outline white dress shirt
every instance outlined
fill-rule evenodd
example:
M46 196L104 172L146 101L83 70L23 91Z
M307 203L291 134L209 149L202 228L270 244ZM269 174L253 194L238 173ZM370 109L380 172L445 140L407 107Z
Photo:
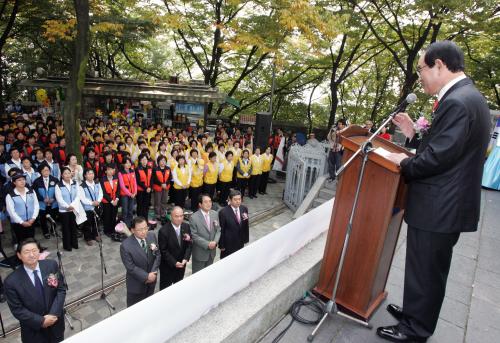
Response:
M43 286L44 283L42 277L40 268L38 262L36 266L33 270L28 267L25 265L23 265L23 266L29 277L33 285L34 287L35 285L34 272L35 270L38 271L38 276Z
M463 74L459 76L450 81L439 91L437 100L440 101L441 101L442 97L446 94L447 91L457 83L462 80L466 78L466 76L467 75Z

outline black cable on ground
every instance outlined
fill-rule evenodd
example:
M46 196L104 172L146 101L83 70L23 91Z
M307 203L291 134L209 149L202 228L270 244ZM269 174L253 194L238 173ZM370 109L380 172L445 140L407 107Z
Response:
M280 341L295 321L308 325L314 325L318 324L321 319L323 315L324 311L323 312L324 305L319 299L315 298L309 299L303 298L293 303L289 311L290 316L291 315L292 319L288 325L273 339L272 343L276 343ZM300 311L302 306L306 306L313 312L317 314L317 318L313 320L304 318L300 315Z

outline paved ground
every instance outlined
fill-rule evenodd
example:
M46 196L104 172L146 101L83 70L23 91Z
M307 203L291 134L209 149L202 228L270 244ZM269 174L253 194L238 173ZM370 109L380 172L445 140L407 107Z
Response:
M100 264L99 251L96 245L89 247L80 238L79 249L71 252L63 252L63 263L69 288L67 296L67 303L79 299L91 291L100 289ZM102 300L92 301L71 309L72 321L75 329L71 330L67 321L65 338L92 325L125 308L125 286L122 284L110 292L108 299L116 307L116 311L110 310ZM261 195L256 199L244 198L244 204L249 208L250 220L255 216L281 204L284 185L284 179L277 183L268 185L268 195ZM123 278L125 273L119 254L120 243L112 241L105 236L103 244L103 253L106 263L108 273L105 277L105 285L111 284ZM276 216L256 225L251 224L250 241L254 241L271 231L280 227L291 220L292 213L285 208L282 212L276 213ZM0 309L6 330L10 330L18 325L17 319L13 318L6 303L2 303ZM43 246L48 247L51 254L49 258L56 259L56 243L54 238L47 240L37 236L40 240ZM6 338L4 342L20 342L20 333L14 333ZM3 238L4 246L8 256L13 255L12 248L7 246L8 239ZM10 273L10 269L0 268L0 275L4 278ZM187 265L186 277L191 274L191 264ZM7 232L2 235L7 238L11 232Z
M500 342L500 192L484 190L482 196L482 214L479 230L474 233L462 234L454 250L452 265L447 286L447 292L435 334L427 341L433 343L493 343ZM371 322L374 328L370 330L337 316L328 319L316 337L314 343L337 343L350 342L354 343L377 342L387 342L376 337L375 330L378 326L391 325L397 322L384 310L388 303L402 304L405 253L406 247L406 226L401 233L387 286L388 298L373 316ZM313 327L295 322L280 342L286 343L305 342ZM291 316L287 316L260 342L269 343L289 324ZM301 314L310 318L314 317L310 311L304 308Z

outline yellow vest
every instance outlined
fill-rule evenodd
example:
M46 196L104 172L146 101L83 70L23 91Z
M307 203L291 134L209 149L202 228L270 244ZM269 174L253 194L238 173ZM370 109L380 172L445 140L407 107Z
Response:
M175 169L178 165L178 162L172 157L167 160L170 168L171 170Z
M179 166L176 166L175 169L177 176L178 180L182 183L183 186L188 186L189 172L188 166L186 164L183 169L179 168ZM174 181L174 188L177 189L184 189L176 183Z
M262 165L261 156L253 155L250 158L251 163L252 167L252 171L251 175L258 175L262 174Z
M191 159L191 182L190 186L194 188L203 186L203 177L204 161L200 159L198 159L198 164L195 164L196 161L193 159Z
M211 162L208 162L207 165L208 169L204 177L204 183L209 184L214 184L217 182L218 170L216 166L216 165Z
M248 173L251 167L251 163L249 160L248 163L245 165L242 160L243 159L239 159L240 164L240 168L243 172L244 173ZM238 170L237 174L237 178L249 178L250 176L251 175L245 176L243 176Z
M233 172L234 168L234 164L232 162L228 162L225 158L222 162L222 163L224 167L222 171L219 176L219 180L222 182L231 182L232 180Z
M271 166L273 159L273 155L269 153L269 157L267 154L263 154L262 156L261 154L262 166L262 172L268 172L271 170Z

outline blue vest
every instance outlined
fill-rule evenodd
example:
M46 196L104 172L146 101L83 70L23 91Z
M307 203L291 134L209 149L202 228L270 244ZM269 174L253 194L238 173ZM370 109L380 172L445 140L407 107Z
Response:
M35 172L31 174L31 178L29 174L25 173L24 173L27 185L32 186L34 181L39 177L40 177L40 174L37 172Z
M96 201L99 195L99 191L101 188L100 184L94 182L94 187L89 187L86 182L82 182L82 184L81 185L84 191L85 195L86 198L91 200L92 201ZM95 206L82 203L83 207L84 207L85 211L93 211Z
M59 185L63 199L68 205L72 203L77 197L78 195L76 182L72 181L71 186L71 193L62 181L59 184Z
M37 197L39 201L39 206L40 210L46 210L46 205L44 201L45 198L48 198L52 200L55 200L55 186L58 182L52 178L49 177L49 186L48 190L46 189L43 181L43 177L40 176L33 184L33 189L36 193ZM51 208L57 208L58 204L57 201L52 201Z
M18 215L23 221L27 221L31 219L34 213L34 203L36 199L35 193L31 190L28 190L26 194L26 202L18 195L13 191L10 192L10 195L13 201L15 210Z

